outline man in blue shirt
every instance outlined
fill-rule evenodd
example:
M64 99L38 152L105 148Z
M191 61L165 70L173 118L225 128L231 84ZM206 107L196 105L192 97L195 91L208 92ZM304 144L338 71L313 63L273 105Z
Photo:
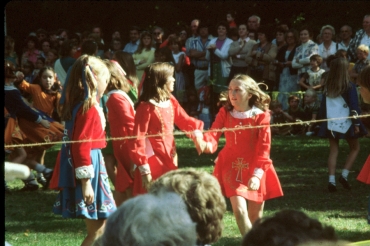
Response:
M126 44L123 50L125 52L132 54L137 50L140 40L140 31L139 27L135 26L132 26L129 33L130 41L130 42Z

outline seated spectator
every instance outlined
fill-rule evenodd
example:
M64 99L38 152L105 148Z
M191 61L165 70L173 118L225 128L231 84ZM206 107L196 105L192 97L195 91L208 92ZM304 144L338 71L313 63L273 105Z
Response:
M337 242L337 237L334 228L330 226L325 226L319 221L310 217L301 211L291 210L283 210L276 213L275 215L256 221L252 228L245 236L242 243L242 246L293 246L308 242L319 241ZM318 246L322 244L314 244Z
M359 75L364 67L370 65L370 60L368 59L367 58L369 54L369 48L367 45L361 44L363 45L358 46L357 51L357 60L353 68L350 73L350 76L353 82L356 83L356 80Z
M317 97L317 95L316 91L312 89L308 89L305 94L302 106L303 110L303 121L315 121L320 105L320 103ZM305 131L306 135L310 136L314 134L318 129L317 130L318 124L313 122L311 123L310 123Z
M288 107L287 111L289 122L297 122L301 121L304 117L304 113L302 108L300 107L299 106L300 99L296 96L295 95L291 95L288 99L288 103L289 107ZM293 135L302 134L304 130L304 126L302 125L293 125L292 128L291 132Z
M183 170L185 169L176 169L178 170L171 171L163 175L152 183L148 193L155 194L160 194L162 190L173 192L175 192L181 196L185 202L191 218L197 225L197 245L203 245L215 242L221 237L222 229L222 222L223 216L226 211L226 205L225 200L221 192L220 186L216 178L206 172L193 169Z
M310 57L310 69L306 71L308 72L303 73L301 78L299 82L303 91L305 91L308 89L313 89L317 91L320 91L322 86L320 82L321 81L321 77L325 70L320 68L320 66L323 60L319 55L315 54Z
M172 192L159 192L157 195L149 194L141 195L126 201L111 215L107 219L104 233L92 244L95 246L104 246L113 245L117 246L136 245L155 245L178 246L184 246L195 245L196 241L196 225L191 219L186 209L186 205L179 195Z
M271 120L270 124L276 124L287 123L291 117L289 117L288 113L283 111L282 107L282 103L276 100L275 100L270 103ZM282 136L287 135L291 135L290 131L292 130L291 126L287 125L282 125L284 126L271 126L271 131L272 135L280 135Z

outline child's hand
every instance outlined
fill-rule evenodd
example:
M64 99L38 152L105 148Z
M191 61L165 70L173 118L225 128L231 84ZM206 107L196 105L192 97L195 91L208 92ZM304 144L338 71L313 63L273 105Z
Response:
M48 129L50 128L50 122L48 120L42 119L40 122L41 125Z
M202 154L204 151L207 145L207 143L200 137L196 137L198 138L193 138L193 141L195 145L196 149L198 153L198 155Z
M87 205L92 204L94 200L94 192L91 184L90 179L81 179L82 188L82 192L84 201Z
M258 177L254 176L252 176L249 181L248 184L249 188L252 190L258 190L260 186L260 179Z
M354 133L357 134L360 132L359 127L360 126L354 126Z
M146 189L144 190L147 190L148 191L150 187L152 179L152 177L150 173L149 174L143 175L141 176L142 180L142 187Z

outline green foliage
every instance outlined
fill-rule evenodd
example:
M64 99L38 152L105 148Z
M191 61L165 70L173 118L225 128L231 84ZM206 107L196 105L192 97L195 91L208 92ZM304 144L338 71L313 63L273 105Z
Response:
M349 175L349 181L352 186L352 191L344 190L338 183L338 192L332 194L327 192L327 160L329 149L328 140L312 137L279 137L273 137L271 152L271 157L283 188L284 196L279 198L266 201L264 216L269 216L282 209L295 209L300 210L317 219L323 223L334 227L340 239L353 242L369 239L368 228L366 220L369 187L355 180L369 153L370 146L369 139L360 139L361 151ZM42 191L22 193L15 191L23 186L22 182L17 180L9 183L14 193L5 196L5 238L10 244L20 246L26 245L69 246L79 245L85 236L86 230L83 220L77 220L64 219L52 213L52 205L57 195L57 191ZM218 153L198 156L191 140L181 136L176 136L177 151L179 155L179 168L195 168L212 173L214 161ZM213 246L230 245L241 245L241 237L234 218L229 201L227 200L228 208L224 218L224 229L222 238ZM346 141L341 141L338 159L337 176L339 176L348 152L348 147ZM45 162L50 167L54 165L59 145L47 151ZM222 137L220 141L219 151L226 142Z

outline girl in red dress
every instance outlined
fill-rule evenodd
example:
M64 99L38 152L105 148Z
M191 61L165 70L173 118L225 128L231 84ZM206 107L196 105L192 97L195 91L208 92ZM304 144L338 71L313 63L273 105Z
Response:
M106 90L108 98L106 105L108 109L108 119L110 126L110 133L113 138L132 136L135 115L134 104L128 94L130 90L130 84L125 77L125 72L119 64L118 62L112 60L106 62L108 68L111 74L111 77ZM118 206L132 196L133 180L130 175L130 171L132 168L132 163L129 156L128 139L124 140L115 140L112 142L114 155L118 163L114 185L115 187L115 197L116 205Z
M173 133L175 124L180 129L184 131L191 132L193 137L198 136L202 137L203 122L187 115L187 114L176 99L171 94L174 88L175 79L173 77L174 69L173 65L166 63L153 63L146 68L144 73L145 77L143 85L143 90L136 107L135 124L133 135L138 137L132 142L131 151L132 160L138 167L135 171L133 195L146 193L149 187L151 181L156 179L165 173L171 170L177 169L177 156L175 143ZM152 137L144 137L147 135L159 135Z
M262 217L265 200L282 196L283 194L280 183L270 158L271 137L270 128L270 114L266 110L270 101L269 96L262 91L254 80L248 76L244 75L236 75L231 81L229 85L228 97L226 106L221 108L216 117L215 121L212 125L211 129L218 130L225 128L236 128L232 131L224 131L226 142L225 146L220 152L215 162L214 174L219 181L224 195L230 199L233 210L240 232L244 236L251 228L253 223L258 219ZM214 132L210 131L203 135L206 142L205 153L214 153L217 149L218 141L222 134L221 131ZM250 129L242 129L238 130L238 127L249 127L253 127ZM198 140L198 147L203 145Z

